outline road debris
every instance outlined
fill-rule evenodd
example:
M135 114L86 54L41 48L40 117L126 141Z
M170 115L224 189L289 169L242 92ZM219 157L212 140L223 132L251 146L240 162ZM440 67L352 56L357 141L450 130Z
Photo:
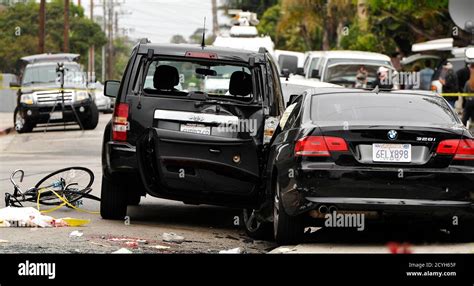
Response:
M168 242L177 243L179 244L185 241L184 237L176 234L177 233L163 233L162 237L163 241Z
M73 227L82 226L90 222L90 220L71 218L70 217L64 218L56 219L52 217L44 215L39 211L32 207L9 207L4 208L0 209L0 227L42 227L40 228L49 227L65 227L69 226Z
M219 254L241 254L242 252L241 248L240 247L236 247L238 248L235 248L227 250L223 250L219 251Z
M17 208L13 207L8 207L0 209L0 227L49 227L53 226L54 218L48 216L42 215L39 211L34 208L30 207Z
M82 231L74 230L76 231L72 231L69 235L69 236L71 239L72 240L78 241L81 240L82 236L83 236L83 232Z
M147 247L160 250L166 250L171 248L169 246L159 245L151 245L147 246Z
M132 251L126 248L122 248L120 249L111 253L115 254L129 254L133 253Z
M120 243L124 245L125 246L132 248L138 248L138 247L143 245L148 244L148 241L144 239L135 238L119 237L110 237L112 238L108 238L107 241L115 243Z

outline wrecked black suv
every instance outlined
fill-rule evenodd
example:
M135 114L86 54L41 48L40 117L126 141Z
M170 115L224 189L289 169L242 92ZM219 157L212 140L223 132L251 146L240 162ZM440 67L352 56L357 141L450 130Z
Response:
M121 82L108 80L105 84L105 95L116 98L114 114L105 131L102 156L103 174L101 197L101 216L106 219L122 219L126 214L127 205L138 205L141 196L148 194L157 197L181 201L191 204L210 204L252 209L258 205L261 187L263 166L265 162L267 146L284 108L278 71L269 53L263 48L256 52L189 45L156 45L142 40L134 49Z

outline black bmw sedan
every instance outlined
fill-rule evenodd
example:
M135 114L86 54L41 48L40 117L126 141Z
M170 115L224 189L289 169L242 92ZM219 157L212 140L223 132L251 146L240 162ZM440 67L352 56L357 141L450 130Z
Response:
M362 214L367 218L397 217L412 221L434 223L443 225L452 232L470 236L474 233L474 139L445 100L441 97L427 92L405 91L371 91L334 88L307 91L300 96L293 98L280 125L280 133L275 137L270 150L267 173L269 179L268 198L273 198L273 219L275 240L280 244L292 244L298 242L310 221L328 226L329 215L352 214Z

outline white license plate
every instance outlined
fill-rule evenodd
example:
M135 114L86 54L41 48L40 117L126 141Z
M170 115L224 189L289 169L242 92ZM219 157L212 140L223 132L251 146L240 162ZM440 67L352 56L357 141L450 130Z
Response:
M50 119L53 120L63 119L63 115L62 112L54 112L50 114Z
M384 144L373 144L372 152L373 156L373 162L401 162L405 163L407 162L411 162L411 144Z
M208 126L199 125L193 124L181 124L180 127L180 131L183 132L193 133L195 134L210 135L211 133L211 128Z

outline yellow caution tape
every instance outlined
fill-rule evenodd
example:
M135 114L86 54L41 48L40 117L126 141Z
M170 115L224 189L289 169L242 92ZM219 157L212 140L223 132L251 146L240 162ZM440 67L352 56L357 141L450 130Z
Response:
M96 212L84 210L77 207L73 205L69 202L63 197L61 196L53 190L50 190L53 194L59 198L63 203L62 203L59 205L50 209L45 210L41 211L40 208L40 197L42 190L46 189L44 188L42 188L38 190L37 204L37 209L42 213L49 213L59 209L64 206L66 205L70 207L75 210L91 214L98 214L101 212Z
M474 96L474 93L443 93L439 95L442 95L440 96L452 97L463 96L461 97L470 96Z

